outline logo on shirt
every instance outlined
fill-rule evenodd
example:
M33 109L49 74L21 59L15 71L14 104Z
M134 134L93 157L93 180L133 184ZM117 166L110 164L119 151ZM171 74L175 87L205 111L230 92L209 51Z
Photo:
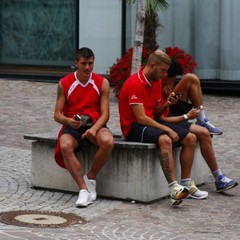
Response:
M137 99L139 98L135 95L132 95L131 98L132 100Z

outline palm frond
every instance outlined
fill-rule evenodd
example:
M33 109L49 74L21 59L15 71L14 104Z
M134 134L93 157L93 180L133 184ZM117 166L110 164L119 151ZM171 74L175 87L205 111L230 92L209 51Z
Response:
M146 8L147 12L156 12L158 9L165 10L168 8L169 4L166 0L147 0L146 4ZM128 2L128 3L132 4L136 2L138 0L127 0Z

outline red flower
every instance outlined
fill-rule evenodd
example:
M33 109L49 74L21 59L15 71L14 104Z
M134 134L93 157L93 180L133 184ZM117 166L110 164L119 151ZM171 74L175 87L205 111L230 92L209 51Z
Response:
M131 48L127 50L126 51L122 57L122 58L116 60L116 63L115 63L110 67L109 76L108 78L110 82L114 84L115 85L114 89L114 93L115 93L117 98L119 94L123 84L130 76L132 60L133 48ZM193 72L197 65L197 63L193 60L192 56L181 49L176 47L169 47L165 49L165 51L171 59L172 58L173 58L178 61L181 66L184 73L185 74L191 72ZM147 51L145 47L143 47L142 56L142 66L145 66L147 62L148 57L151 53Z
M180 49L176 47L170 48L172 47L169 47L165 49L166 52L171 59L174 59L178 61L181 66L182 69L185 75L187 73L192 73L197 66L197 63L193 60L192 56L181 49Z
M132 60L133 48L131 48L127 50L122 57L122 58L116 60L116 64L115 62L110 68L109 77L108 76L109 81L113 83L115 85L114 90L117 98L124 82L130 77ZM145 66L149 55L144 47L143 46L142 59L142 66Z

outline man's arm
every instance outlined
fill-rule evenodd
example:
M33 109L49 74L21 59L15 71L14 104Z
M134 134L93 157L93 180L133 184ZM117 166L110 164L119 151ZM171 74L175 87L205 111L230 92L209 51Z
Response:
M154 115L155 119L160 118L164 113L170 105L168 104L170 103L166 102L165 103L161 105L160 100L158 100L156 104L156 106L154 110Z
M191 109L188 113L183 115L177 116L173 116L167 117L161 116L160 119L166 122L177 123L185 121L189 119L191 120L196 118L199 115L200 111L199 109Z
M69 125L74 128L76 129L80 127L81 124L80 121L77 121L72 118L68 118L63 114L63 110L65 102L65 96L62 87L61 83L59 82L57 90L57 97L55 107L54 116L54 120L59 123L65 125Z
M170 128L159 123L154 120L146 115L144 109L143 105L139 104L132 104L131 107L137 120L137 124L138 122L139 124L153 127L158 128L164 131L173 141L173 142L178 141L178 136L176 132L175 132L171 129Z
M55 107L54 116L54 120L59 123L62 124L67 125L68 123L68 118L63 115L63 113L62 113L65 102L65 98L62 87L60 81L57 88L57 97Z
M156 119L161 117L167 109L168 108L172 105L174 105L178 100L180 96L175 94L174 92L171 92L166 99L168 99L162 104L161 105L161 100L158 100L156 103L156 105L154 111L154 116Z

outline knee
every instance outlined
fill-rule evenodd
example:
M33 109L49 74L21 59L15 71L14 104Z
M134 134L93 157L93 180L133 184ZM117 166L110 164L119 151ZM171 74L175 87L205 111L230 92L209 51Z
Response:
M190 145L195 147L196 145L197 138L195 134L190 133L189 132L183 141L182 144L184 145L185 144Z
M172 140L168 135L164 134L165 135L161 135L158 140L158 144L161 150L162 149L172 149Z
M67 155L73 152L74 151L73 147L71 143L67 141L61 141L60 144L60 148L63 155Z
M104 145L105 145L107 149L112 150L114 146L114 140L113 136L109 136L109 138L108 136L104 143Z
M184 76L192 82L192 84L194 84L200 85L200 80L196 74L192 73L188 73Z
M198 134L197 137L197 138L200 142L201 140L204 141L211 141L211 137L209 132L207 128L203 127L201 127L201 129Z
M103 136L101 140L99 145L101 146L99 147L105 150L110 151L113 149L114 145L114 139L112 135L113 134L105 134L107 135Z
M195 147L196 145L197 138L195 134L192 133L188 133L186 137L185 137L181 143L183 146L187 146L185 145Z

